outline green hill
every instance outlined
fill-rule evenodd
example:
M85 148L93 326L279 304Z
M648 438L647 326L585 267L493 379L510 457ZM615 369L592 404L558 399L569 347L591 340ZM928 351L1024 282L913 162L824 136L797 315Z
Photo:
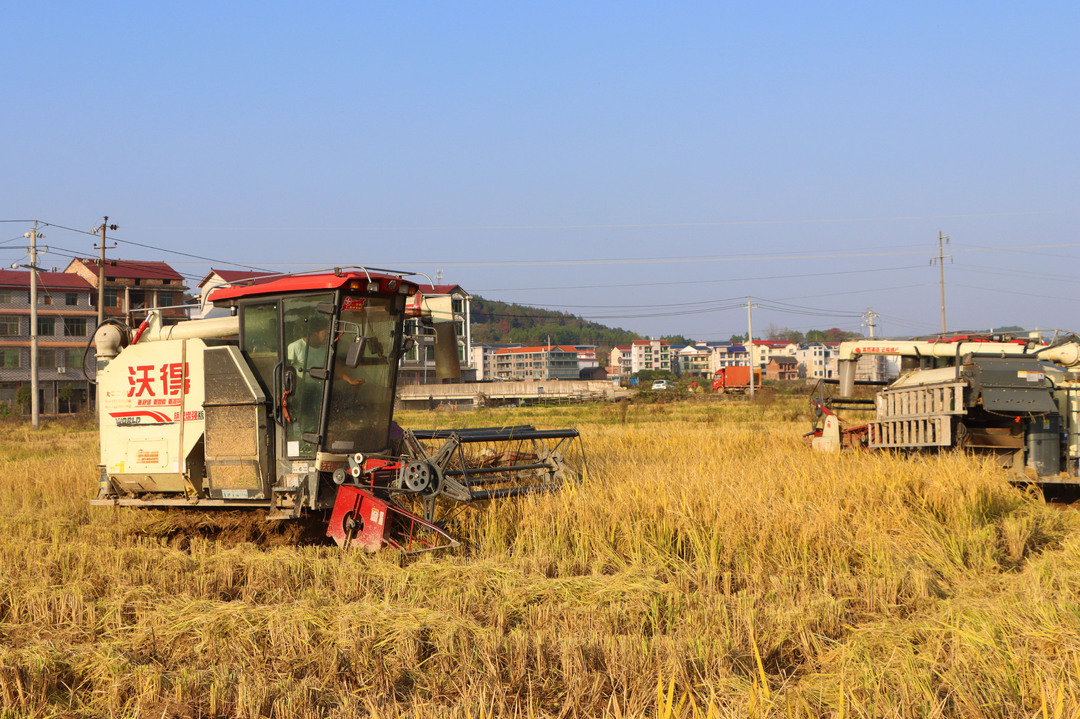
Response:
M632 340L643 338L639 334L618 328L613 328L569 314L528 306L489 300L473 295L471 302L472 340L474 344L493 344L518 343L526 345L561 344L582 344L597 345L600 350L606 352L613 346L629 344Z

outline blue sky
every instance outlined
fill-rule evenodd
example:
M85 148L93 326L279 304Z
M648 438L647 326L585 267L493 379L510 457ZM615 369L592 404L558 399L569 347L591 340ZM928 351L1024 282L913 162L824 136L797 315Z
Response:
M17 3L5 9L10 45L3 61L4 95L0 220L31 219L89 231L107 214L118 224L116 257L167 260L188 276L231 262L273 269L359 264L435 273L485 297L561 309L647 334L723 338L746 329L745 297L755 297L755 335L775 327L860 329L860 311L879 312L878 333L901 335L940 329L938 270L930 264L940 230L950 236L946 274L949 329L1013 325L1080 329L1079 142L1080 7L1074 3L686 3L673 7L641 3L103 3ZM54 227L46 229L47 245L91 255L94 238ZM0 223L0 264L19 261L23 223ZM213 257L212 263L124 242ZM60 249L42 263L62 267L68 259Z

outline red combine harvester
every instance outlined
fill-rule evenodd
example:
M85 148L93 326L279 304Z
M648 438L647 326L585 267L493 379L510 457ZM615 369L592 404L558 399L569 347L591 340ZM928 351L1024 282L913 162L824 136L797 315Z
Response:
M162 508L266 510L273 520L294 520L329 514L327 534L343 547L361 547L372 552L385 545L410 553L458 545L446 528L461 507L550 489L585 479L585 459L576 429L539 430L529 425L459 430L403 430L392 421L399 360L415 339L403 336L403 319L415 316L434 330L438 377L453 378L458 374L458 349L449 297L424 297L418 285L398 273L351 268L307 274L260 278L214 290L209 297L216 308L229 308L231 316L162 326L159 313L151 312L137 330L117 320L106 321L95 333L101 449L99 494L91 504Z

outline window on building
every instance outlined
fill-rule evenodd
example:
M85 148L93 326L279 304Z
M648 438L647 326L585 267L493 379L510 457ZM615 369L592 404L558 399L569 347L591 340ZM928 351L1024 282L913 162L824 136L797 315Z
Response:
M56 367L56 351L52 349L39 349L38 356L38 366L42 369L51 369Z
M19 348L0 348L0 368L11 369L15 369L20 368L20 358L21 354Z
M168 292L162 292L158 294L158 306L165 307L172 306L174 302L173 294Z
M83 350L75 349L68 349L65 354L67 355L59 357L59 359L64 360L64 366L68 368L77 368L81 366L83 359Z
M87 333L87 320L84 318L65 318L64 323L64 336L73 337L85 337Z
M77 306L78 304L79 294L74 292L65 293L65 304L69 306Z
M0 304L9 304L13 302L13 293L9 290L0 290Z
M21 323L19 317L0 317L0 337L9 337L21 335Z
M39 303L46 305L53 305L53 297L49 294L39 295Z
M56 319L55 317L37 317L37 334L40 336L51 336L55 335Z
M104 307L118 307L119 305L118 291L106 289L104 293Z

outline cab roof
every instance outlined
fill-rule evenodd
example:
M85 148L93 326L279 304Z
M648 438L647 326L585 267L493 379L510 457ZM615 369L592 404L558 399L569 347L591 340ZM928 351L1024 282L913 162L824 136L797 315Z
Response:
M304 292L318 290L336 290L344 287L375 294L396 294L413 295L418 291L418 285L399 276L381 273L349 270L347 271L275 277L265 277L253 278L241 284L219 287L210 292L208 299L215 304L249 297Z

